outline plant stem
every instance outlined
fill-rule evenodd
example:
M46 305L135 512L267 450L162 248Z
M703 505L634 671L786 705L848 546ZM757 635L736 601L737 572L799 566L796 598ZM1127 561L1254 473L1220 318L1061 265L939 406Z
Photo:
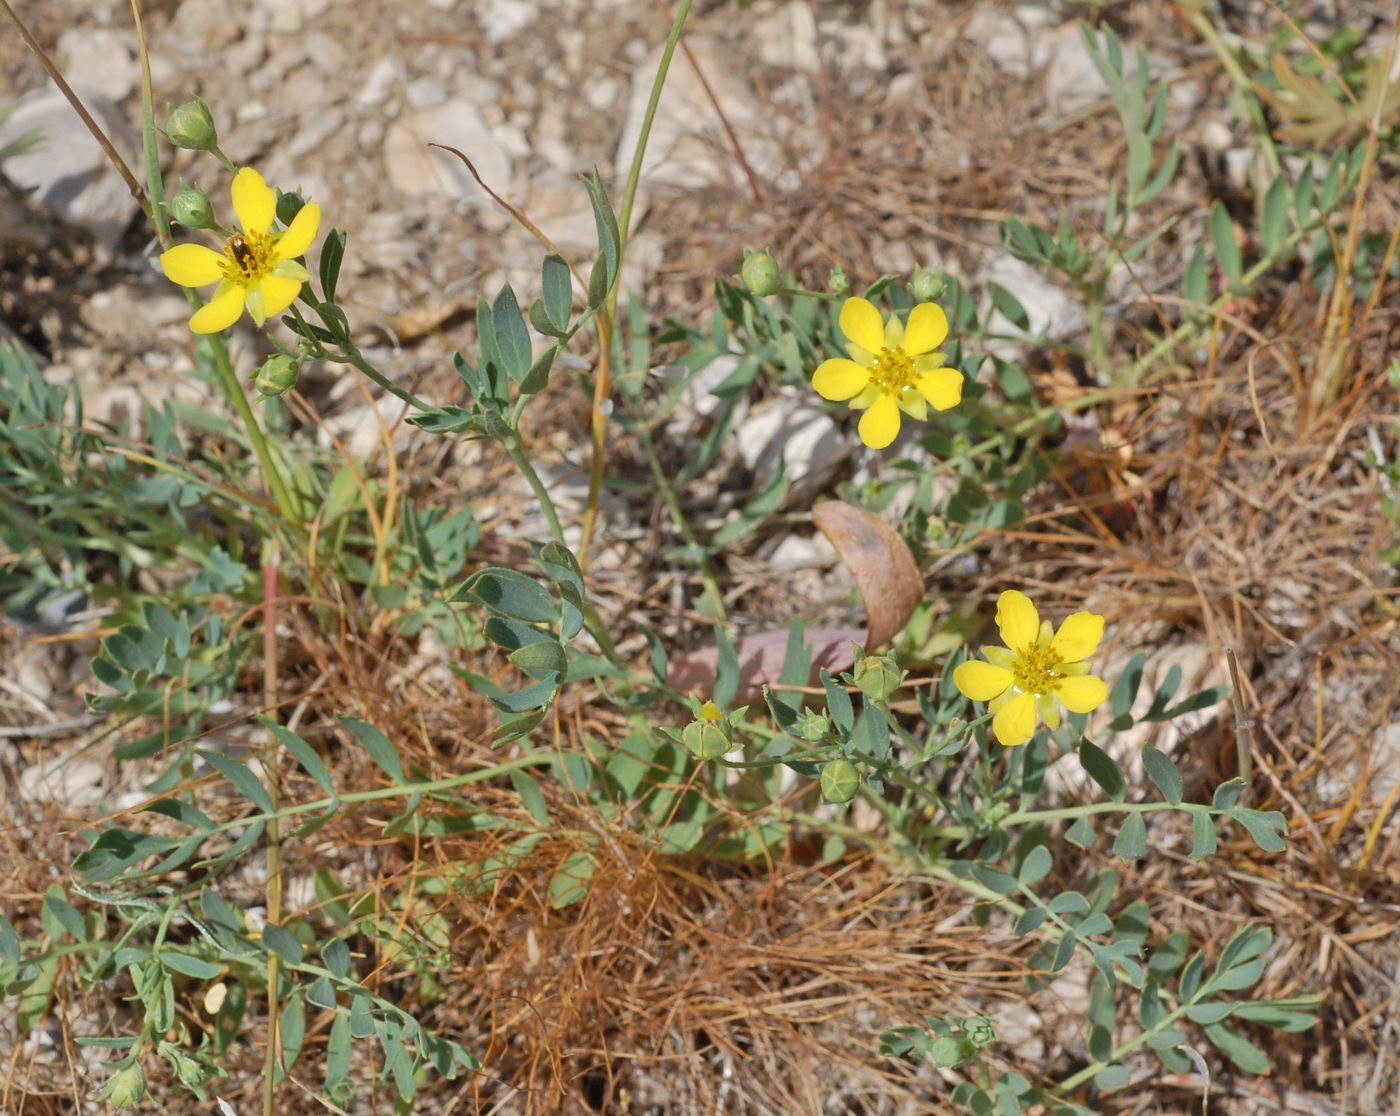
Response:
M1274 179L1282 175L1281 163L1266 121L1250 80L1243 70L1234 54L1224 42L1212 24L1206 17L1202 9L1188 14L1190 24L1211 48L1235 86L1251 119L1261 151Z
M664 47L640 130L623 196L619 225L618 272L608 296L604 312L598 317L599 357L596 368L591 417L591 456L588 497L582 519L582 532L578 555L580 562L584 564L593 539L605 462L607 414L604 404L611 396L612 339L615 332L617 302L623 263L628 242L631 218L647 144L671 61L693 0L681 0Z

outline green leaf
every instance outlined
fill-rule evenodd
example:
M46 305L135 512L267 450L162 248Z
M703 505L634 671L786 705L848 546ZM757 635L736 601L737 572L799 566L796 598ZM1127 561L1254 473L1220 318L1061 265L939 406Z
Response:
M532 362L531 342L516 297L508 282L502 288L493 304L491 316L497 354L502 366L513 381L520 381L530 369Z
M519 382L519 390L521 395L532 395L542 390L547 384L554 361L562 349L562 345L556 344L549 347L536 358L525 375Z
M1126 781L1122 772L1115 761L1105 752L1087 739L1081 741L1077 753L1084 769L1113 801L1122 801L1126 793Z
M560 255L552 254L545 258L542 267L542 303L547 321L560 336L567 330L572 312L572 283L567 263Z
M1018 881L1024 886L1032 885L1045 877L1051 870L1053 866L1053 858L1049 850L1042 844L1032 849L1023 860L1017 875Z
M557 618L558 612L555 600L538 582L517 571L505 568L489 567L475 573L462 587L456 595L457 600L470 596L502 616L530 623L553 623Z
M1083 894L1077 891L1066 891L1054 896L1047 905L1052 912L1059 915L1078 914L1087 913L1090 909L1089 902Z
M1220 811L1226 811L1235 806L1245 788L1244 779L1236 777L1221 784L1217 787L1213 797L1213 809Z
M304 959L304 950L299 940L287 930L271 921L262 926L261 939L265 946L283 960L291 964L298 964Z
M1197 305L1205 305L1209 292L1209 277L1204 244L1197 244L1188 263L1183 276L1182 289L1184 299L1189 303Z
M1152 144L1144 132L1130 132L1126 135L1128 154L1126 172L1126 181L1128 188L1128 195L1131 204L1136 202L1140 187L1145 183L1151 168L1152 156Z
M21 958L21 942L12 924L4 916L0 914L0 963L17 967Z
M1237 1018L1244 1019L1275 1029L1290 1033L1299 1033L1317 1024L1318 1016L1308 1012L1289 1010L1275 1003L1239 1004L1234 1013Z
M738 689L739 677L739 664L736 650L728 635L720 624L716 623L714 627L717 649L717 665L713 699L720 709L728 710L732 704Z
M1128 1084L1131 1079L1131 1072L1127 1066L1115 1063L1104 1067L1094 1076L1094 1084L1099 1090L1110 1091L1119 1089Z
M972 876L985 887L996 894L1004 896L1012 894L1016 890L1017 882L1015 877L980 864L973 864L971 871Z
M1113 843L1113 854L1123 860L1138 860L1147 855L1147 822L1142 821L1142 814L1131 814L1124 818L1117 838Z
M1267 1074L1271 1068L1269 1059L1259 1048L1223 1023L1205 1026L1204 1030L1207 1037L1221 1052L1243 1071L1255 1074Z
M1199 1024L1213 1024L1221 1021L1233 1013L1237 1006L1234 1002L1224 1001L1208 1001L1190 1005L1187 1009L1187 1018Z
M550 674L563 674L568 665L567 657L563 646L556 641L547 639L527 644L514 651L509 657L511 664L537 680L545 678Z
M1095 831L1093 823L1089 816L1085 815L1077 819L1065 832L1065 839L1078 847L1087 848L1091 847L1095 839Z
M348 728L376 765L395 783L402 783L406 780L401 761L394 747L381 730L357 718L341 715L337 718Z
M306 1030L305 1015L305 1008L302 996L294 993L288 1000L283 1009L279 1021L278 1032L281 1048L281 1056L275 1068L274 1075L275 1080L280 1081L294 1066L299 1057L304 1043Z
M332 229L322 244L319 260L319 273L323 296L326 302L335 302L338 279L343 259L347 236L344 230Z
M1283 178L1279 177L1272 182L1265 195L1262 204L1260 222L1260 240L1266 251L1272 253L1282 244L1288 233L1288 205L1289 199L1287 186Z
M351 955L348 947L343 940L336 938L325 943L321 950L322 959L327 969L331 971L337 978L345 978L349 972L351 964Z
M196 754L222 775L246 798L261 812L270 813L275 810L271 797L260 781L243 763L224 753L197 748Z
M611 283L604 252L600 252L590 271L588 287L588 306L590 310L597 309L607 298Z
M51 887L46 893L43 903L43 913L47 931L54 937L58 937L58 930L65 931L78 942L85 942L89 936L82 916L63 897L61 892L55 887ZM51 921L54 925L47 925Z
M1141 752L1144 769L1165 800L1172 805L1181 805L1184 789L1182 777L1172 760L1163 753L1151 745L1145 745Z
M588 892L597 864L592 855L583 851L574 851L566 859L564 863L552 878L549 887L549 904L556 909L568 906L582 899Z
M156 836L114 826L103 830L91 847L75 857L74 866L89 883L104 882L118 877L136 863L149 857L164 854L182 844L182 839Z
M772 474L764 486L737 514L734 518L725 523L716 531L711 540L711 547L718 549L729 545L753 531L781 507L788 494L790 483L784 469L778 468Z
M1177 139L1173 139L1167 157L1151 180L1146 185L1136 198L1137 204L1142 205L1156 198L1174 177L1179 165L1180 151Z
M1037 930L1048 918L1048 913L1044 908L1032 907L1023 911L1017 918L1013 927L1013 933L1020 937Z
M1306 225L1312 217L1315 192L1313 167L1310 162L1305 162L1294 187L1293 203L1295 220L1298 225Z
M334 986L328 978L322 976L316 978L308 988L305 994L308 1002L317 1007L327 1010L334 1010L338 1004Z
M1212 206L1209 221L1210 232L1217 259L1223 273L1231 280L1239 279L1243 272L1242 258L1239 247L1236 241L1233 223L1228 212L1221 203L1217 202Z
M849 734L854 724L854 711L851 698L842 685L824 668L819 674L827 699L827 708L833 724L842 734Z
M583 180L593 209L600 253L606 264L606 287L610 288L616 277L619 264L621 239L616 218L603 186L600 175L595 167L594 173Z
M1214 854L1217 848L1216 833L1212 816L1204 807L1192 806L1190 810L1193 824L1193 847L1190 855L1191 859L1204 859Z
M260 715L256 718L262 725L273 733L297 762L328 796L335 797L334 784L327 769L317 753L307 742L294 733L265 716Z
M1240 807L1236 807L1226 811L1227 815L1240 823L1248 832L1258 847L1263 851L1271 853L1283 852L1286 844L1284 836L1287 831L1287 820L1280 811L1261 811Z
M1024 332L1030 332L1030 323L1028 315L1023 305L1012 293L996 283L989 283L993 306L1016 327Z
M891 757L891 748L889 738L889 724L882 711L871 705L867 705L860 713L850 735L850 741L856 752L872 757L879 762L888 761Z
M198 980L208 981L217 977L224 971L222 967L213 964L203 959L190 954L163 948L158 958L165 968Z
M525 771L510 771L510 780L525 808L535 822L542 828L549 828L551 824L547 803L537 780Z

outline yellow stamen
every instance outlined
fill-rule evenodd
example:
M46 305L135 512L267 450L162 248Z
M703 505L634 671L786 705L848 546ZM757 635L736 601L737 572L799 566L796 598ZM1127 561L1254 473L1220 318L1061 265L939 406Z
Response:
M1049 646L1036 645L1029 648L1019 655L1013 668L1014 685L1023 691L1040 695L1051 691L1055 682L1061 677L1057 669L1061 664L1059 659L1052 654Z
M264 233L245 232L228 238L225 249L225 259L221 265L223 272L227 279L245 286L262 278L271 270L271 259L272 237Z
M913 360L902 347L882 347L874 357L874 361L868 369L871 382L879 386L883 393L899 395L911 384L916 375Z

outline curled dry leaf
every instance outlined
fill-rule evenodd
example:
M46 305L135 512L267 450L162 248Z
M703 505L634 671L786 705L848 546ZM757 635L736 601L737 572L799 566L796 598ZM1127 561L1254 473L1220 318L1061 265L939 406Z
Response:
M893 527L855 504L833 500L816 505L812 512L813 521L837 550L852 576L866 609L868 637L865 646L867 651L873 651L885 645L905 626L924 594L922 578L907 544Z

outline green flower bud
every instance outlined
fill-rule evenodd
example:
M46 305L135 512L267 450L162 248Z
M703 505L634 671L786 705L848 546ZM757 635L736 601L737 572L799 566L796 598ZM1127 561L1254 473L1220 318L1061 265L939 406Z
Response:
M948 533L945 521L937 516L930 516L926 523L925 536L928 541L935 543L941 542L946 538Z
M962 1060L962 1045L959 1040L951 1036L946 1035L940 1037L934 1041L930 1048L930 1055L935 1064L942 1068L951 1068L957 1066Z
M822 739L828 732L829 724L826 714L817 710L804 710L797 718L793 726L795 733L803 739L813 741Z
M777 262L771 254L765 251L759 253L746 248L740 274L745 287L754 295L764 297L774 294L781 286L781 275Z
M851 762L842 757L827 763L821 768L820 777L821 794L823 801L830 803L847 803L855 796L860 784L860 774Z
M991 1019L984 1017L974 1017L963 1021L962 1031L967 1041L977 1048L983 1047L996 1041L997 1036Z
M194 150L215 151L218 145L216 128L208 108L198 96L179 106L168 106L165 135L175 146Z
M893 659L888 656L866 656L857 663L853 675L853 682L869 700L885 702L896 692L903 681L906 673L898 668Z
M936 273L925 271L922 266L916 265L914 276L911 283L911 292L916 302L929 302L937 300L945 293L947 286L942 277Z
M722 756L733 747L732 728L724 714L714 702L706 701L701 707L697 718L682 729L682 741L689 750L701 760L710 760Z
M283 354L278 354L269 358L259 369L254 380L254 386L258 391L260 400L284 395L294 387L297 381L300 364L300 359Z
M171 216L177 223L192 229L211 229L216 224L211 204L208 197L199 186L185 186L170 199L167 207Z
M837 296L844 296L850 293L850 282L843 269L839 265L831 269L828 280L828 289Z
M194 1090L200 1089L210 1078L210 1069L191 1056L181 1047L173 1043L163 1041L158 1046L159 1053L171 1064L182 1084Z
M306 203L306 199L301 194L299 189L288 193L280 193L276 205L276 214L279 221L285 226L289 226Z
M118 1067L115 1073L102 1085L97 1094L98 1099L107 1100L114 1108L131 1108L138 1104L145 1095L146 1087L144 1072L139 1063L134 1061Z

